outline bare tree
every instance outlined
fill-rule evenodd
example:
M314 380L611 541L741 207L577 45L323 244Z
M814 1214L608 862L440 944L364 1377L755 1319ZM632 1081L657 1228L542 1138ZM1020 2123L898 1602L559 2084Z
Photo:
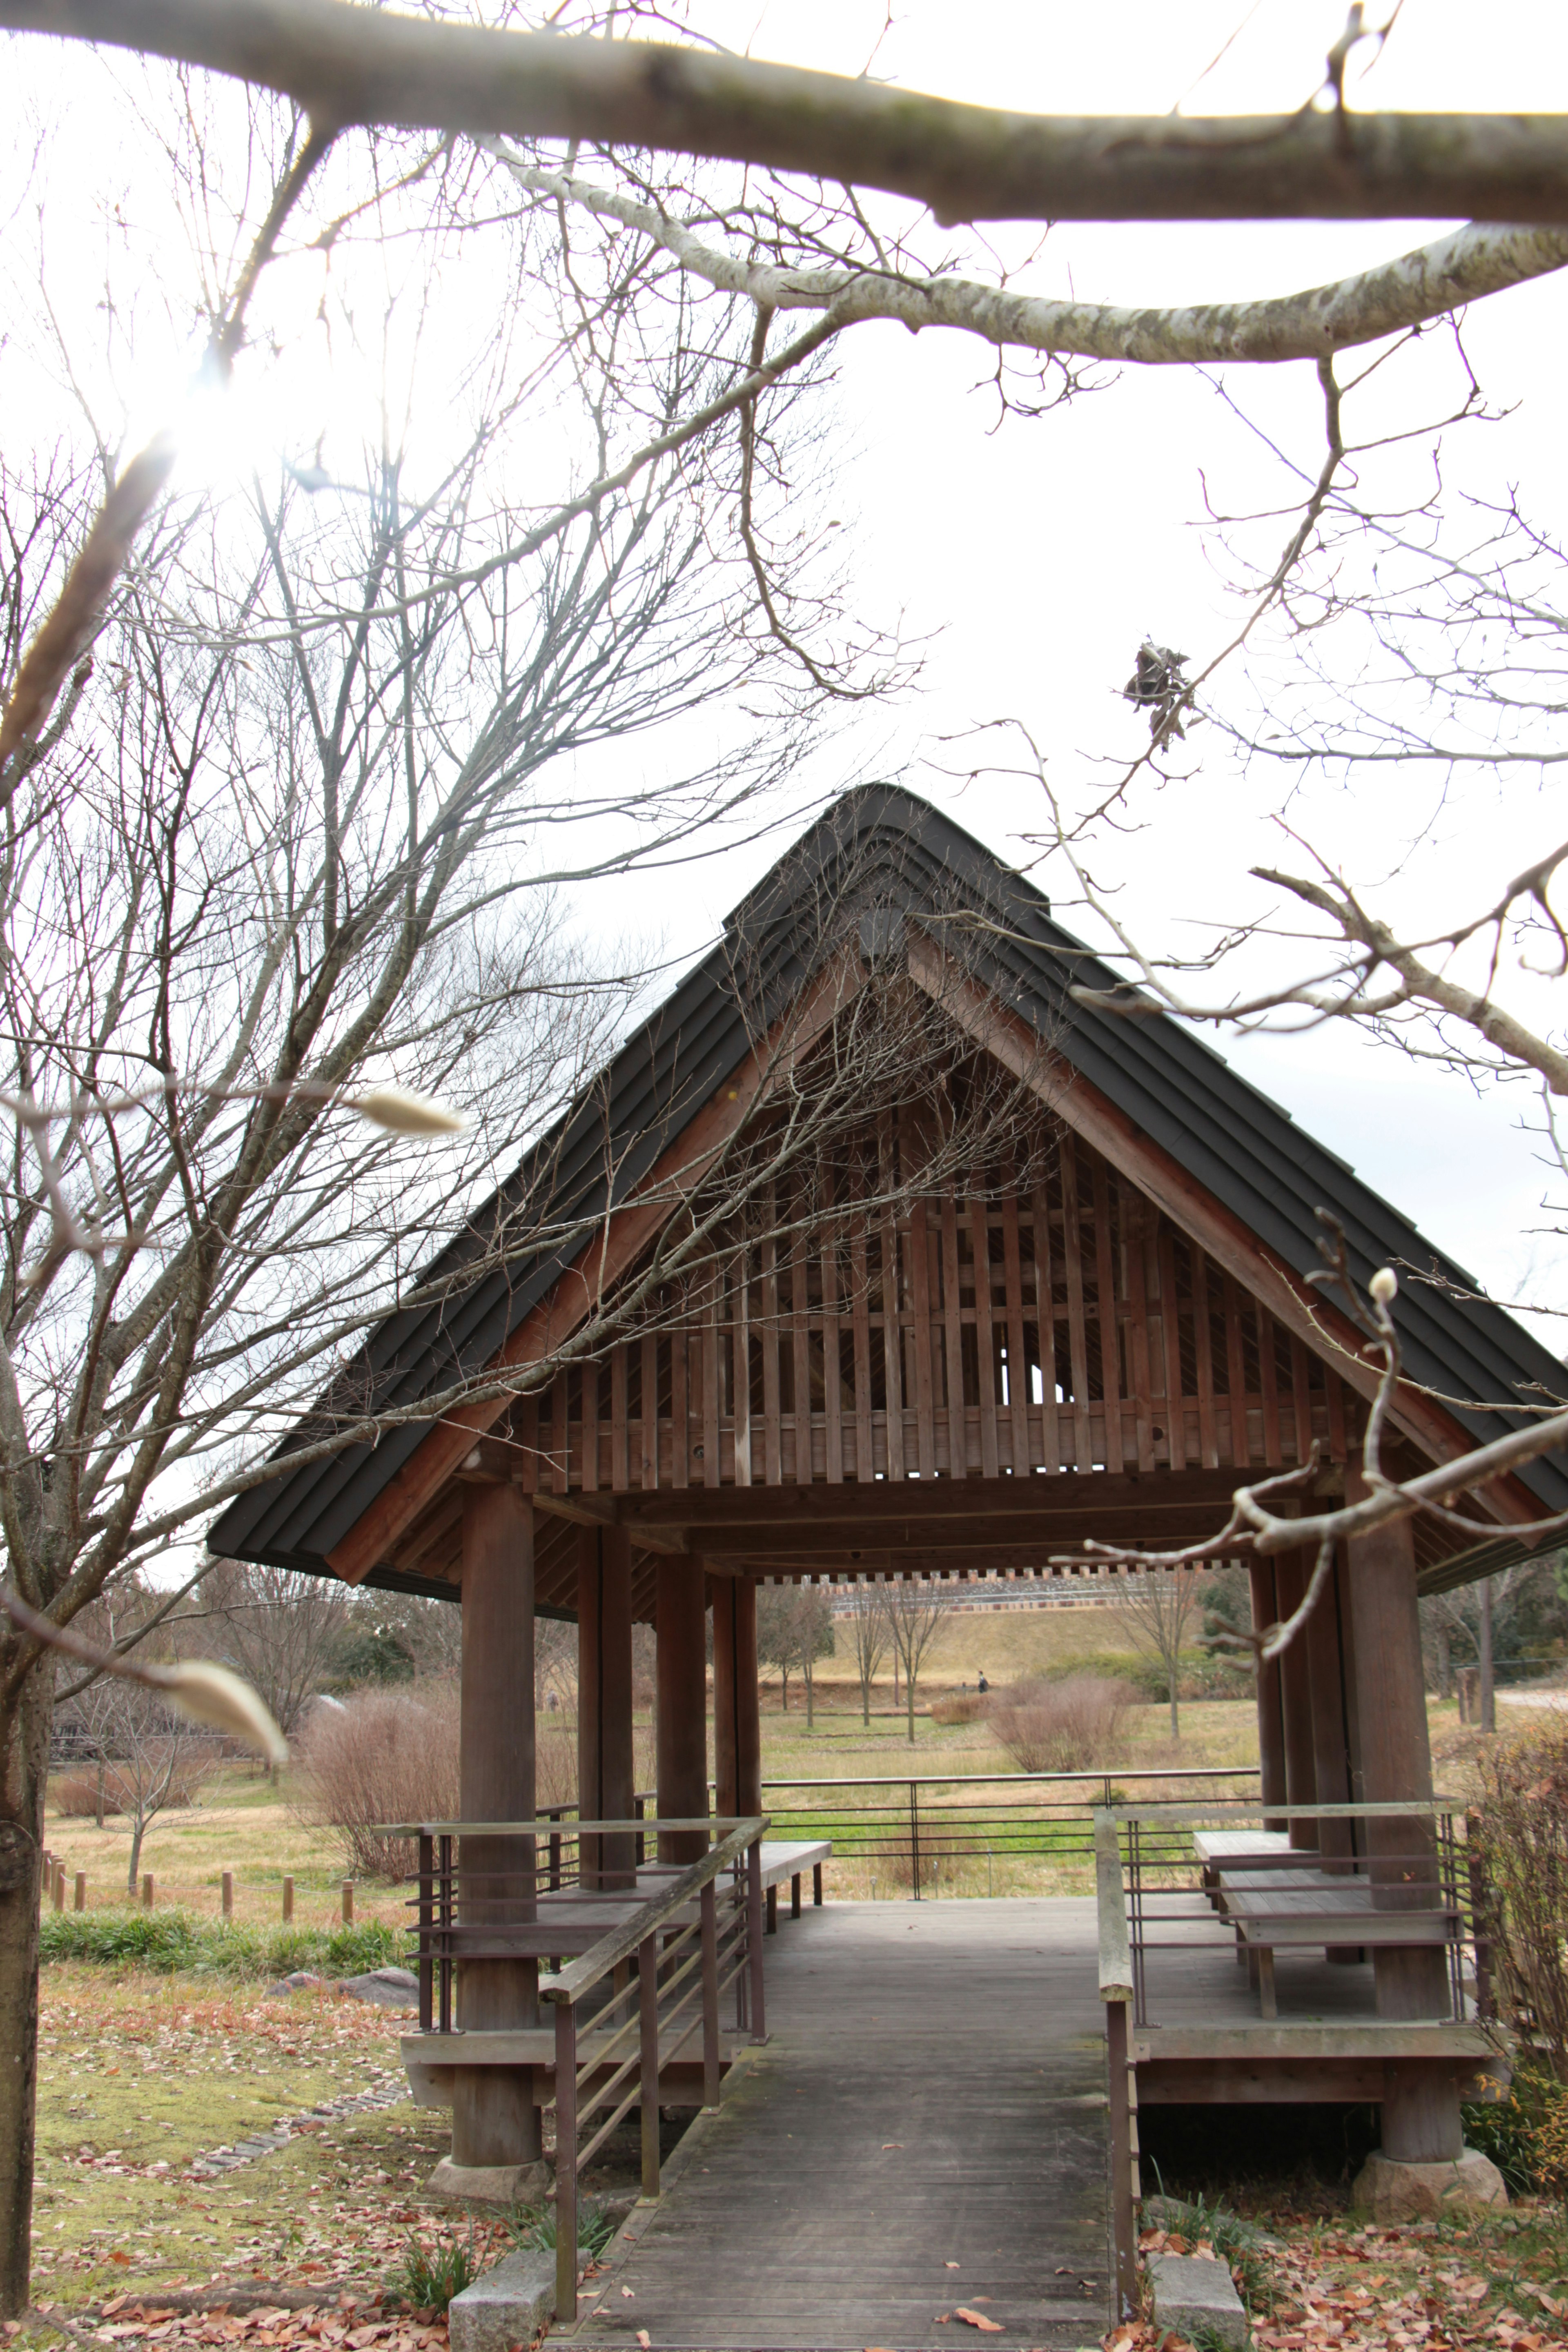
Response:
M102 1794L103 1816L100 1826L124 1830L130 1840L127 1861L127 1894L135 1898L145 1832L159 1814L190 1808L216 1761L214 1741L173 1710L160 1696L121 1680L104 1677L77 1700L79 1720L93 1750Z
M877 1588L889 1642L903 1671L908 1741L912 1745L915 1739L915 1710L918 1679L923 1662L945 1625L957 1588L941 1579L911 1577L889 1580Z
M292 1736L303 1706L328 1681L348 1618L348 1596L342 1588L321 1579L271 1567L222 1561L214 1569L204 1588L205 1612L202 1632L186 1638L235 1669L256 1689L286 1736Z
M863 1724L869 1727L871 1691L877 1673L889 1645L890 1631L879 1586L863 1581L857 1581L840 1589L837 1598L837 1618L848 1625L861 1700Z
M1180 1568L1166 1573L1133 1573L1116 1579L1110 1587L1110 1605L1121 1626L1137 1649L1158 1668L1165 1683L1168 1699L1170 1733L1173 1740L1180 1738L1179 1693L1183 1654L1190 1629L1194 1629L1201 1617L1200 1579L1194 1570Z

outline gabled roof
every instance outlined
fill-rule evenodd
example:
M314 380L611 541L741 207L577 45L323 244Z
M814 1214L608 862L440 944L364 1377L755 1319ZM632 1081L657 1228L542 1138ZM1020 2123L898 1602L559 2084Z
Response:
M1320 1206L1340 1219L1358 1280L1392 1260L1435 1271L1468 1288L1464 1271L1184 1024L1166 1015L1121 1018L1071 1003L1068 986L1118 987L1121 978L1054 920L1043 894L940 812L901 787L878 784L843 796L730 914L721 940L623 1046L600 1078L418 1281L441 1291L440 1304L389 1315L337 1384L344 1411L407 1406L487 1365L565 1269L560 1248L463 1284L498 1211L520 1207L550 1220L602 1214L629 1196L693 1115L752 1050L760 1017L772 1018L798 992L822 951L824 908L900 914L937 939L962 934L964 971L1300 1277L1317 1268ZM1528 1420L1528 1412L1479 1411L1460 1400L1500 1402L1534 1386L1560 1390L1563 1367L1500 1308L1407 1282L1397 1312L1409 1380L1436 1392L1454 1423L1479 1444ZM317 1570L429 1431L418 1421L291 1472L287 1468L233 1504L209 1533L209 1549L226 1555ZM1554 1454L1517 1474L1545 1511L1568 1510L1568 1458ZM331 1427L331 1395L279 1454ZM409 1583L384 1572L371 1582Z

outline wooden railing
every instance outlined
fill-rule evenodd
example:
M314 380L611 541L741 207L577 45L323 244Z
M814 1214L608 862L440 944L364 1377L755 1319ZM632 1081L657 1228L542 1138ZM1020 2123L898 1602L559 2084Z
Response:
M765 2035L762 1847L768 1817L577 1821L552 1814L525 1822L429 1822L394 1825L387 1832L418 1840L416 1942L421 2032L451 2037L462 1962L531 1958L542 1962L537 1998L553 2011L557 2318L563 2325L576 2315L579 2176L633 2107L640 2105L642 2194L659 2195L659 2070L700 2039L704 2108L719 2106L721 2072L721 2001L733 1989L736 2028L760 2042ZM689 1866L644 1862L642 1840L674 1834L710 1840L706 1852ZM462 1841L473 1841L482 1859L464 1870ZM516 1864L498 1867L498 1857L516 1847ZM592 1842L585 1882L583 1841ZM604 1916L598 1935L584 1923Z

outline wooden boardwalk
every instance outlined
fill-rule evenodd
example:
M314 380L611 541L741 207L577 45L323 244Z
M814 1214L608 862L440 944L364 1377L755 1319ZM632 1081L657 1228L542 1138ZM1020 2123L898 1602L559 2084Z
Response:
M833 2352L1095 2346L1108 2323L1105 2073L1092 1901L1059 1899L831 1905L786 1927L768 1947L768 2043L752 2053L728 2090L721 2114L700 2119L658 2207L586 2298L578 2325L552 2337L573 2345L635 2347L641 2329L652 2347L749 2352L807 2347ZM994 2337L950 2315L963 2303L999 2324Z

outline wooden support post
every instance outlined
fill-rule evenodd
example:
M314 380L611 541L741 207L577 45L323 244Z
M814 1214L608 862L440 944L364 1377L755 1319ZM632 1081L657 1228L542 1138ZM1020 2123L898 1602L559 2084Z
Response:
M1290 1805L1311 1805L1317 1802L1310 1675L1304 1636L1298 1634L1279 1660L1285 1754L1287 1800ZM1281 1622L1300 1606L1306 1585L1306 1566L1301 1553L1289 1553L1276 1556L1276 1590ZM1317 1822L1291 1816L1289 1823L1290 1843L1294 1848L1311 1850L1318 1844Z
M232 1919L234 1906L234 1875L232 1871L225 1871L221 1874L220 1887L221 1915L226 1919Z
M791 1917L795 1920L800 1919L802 1909L802 1874L797 1872L793 1874L791 1882Z
M284 1924L293 1921L295 1882L290 1874L282 1878L281 1914Z
M517 1822L535 1818L533 1507L514 1485L475 1483L463 1486L460 1812L464 1821ZM464 2189L463 2172L489 2174L469 2193L521 2202L531 2185L503 2176L541 2161L540 2116L528 2067L457 2067L453 2076L452 2188ZM468 1837L460 1841L459 1922L502 1929L534 1917L532 1840ZM458 1970L458 2022L464 2031L532 2029L537 2023L537 1960L496 1958L463 1961Z
M143 1907L150 1910L155 1906L155 1881L153 1874L144 1874L142 1883L142 1897Z
M1345 1803L1351 1800L1350 1748L1340 1633L1337 1579L1331 1575L1300 1636L1306 1645L1310 1678L1317 1801L1321 1804ZM1324 1869L1348 1875L1353 1868L1354 1843L1352 1823L1345 1820L1329 1820L1317 1822L1318 1844ZM1363 1956L1359 1948L1337 1945L1327 1948L1324 1958L1331 1964L1357 1964Z
M1433 1790L1411 1521L1388 1523L1349 1540L1349 1598L1353 1624L1365 1798L1371 1803L1430 1798ZM1394 2061L1385 2066L1382 2152L1397 2160L1436 2164L1458 2158L1463 2145L1459 2099L1454 2074L1427 2063ZM1434 1832L1430 1817L1410 1816L1370 1822L1366 1827L1373 1905L1379 1909L1431 1908L1438 1899ZM1378 2014L1389 2020L1442 2020L1450 2014L1446 1952L1439 1946L1379 1948L1373 1952ZM1347 1472L1347 1499L1354 1503L1367 1492L1353 1465Z
M813 1864L813 1902L815 1907L822 1907L824 1899L823 1864L819 1861Z
M593 1527L580 1530L578 1567L579 1685L579 1815L581 1819L632 1820L634 1786L631 1545L627 1530L617 1527ZM583 1885L626 1889L635 1885L634 1841L629 1832L626 1836L584 1839L581 1860Z
M660 2194L659 2104L658 2096L658 1937L645 1937L637 1952L639 2011L641 2189L645 2199L657 2199Z
M768 1885L765 1891L766 1918L765 1933L770 1936L777 1934L777 1887L776 1883Z
M1129 2003L1110 2000L1105 2004L1112 2227L1115 2270L1117 2321L1135 2320L1140 2310L1141 2292L1138 2256L1131 2113L1130 2093Z
M1284 1736L1279 1662L1271 1661L1260 1666L1256 1676L1262 1802L1269 1814L1266 1826L1272 1830L1285 1829L1283 1809L1287 1793ZM1249 1562L1253 1628L1258 1632L1278 1620L1273 1559L1255 1559Z
M350 1878L342 1882L341 1899L342 1920L346 1925L353 1925L354 1915L354 1882Z
M79 1914L87 1910L87 1894L88 1877L86 1872L79 1872L75 1874L74 1888L74 1908Z
M760 1696L756 1639L756 1586L752 1578L715 1577L709 1579L713 1608L714 1698L716 1811L721 1818L745 1818L761 1812L761 1750Z
M660 1557L656 1570L657 1677L658 1690L657 1754L658 1812L661 1818L700 1818L708 1815L706 1627L704 1578L698 1560ZM686 1865L700 1859L708 1843L703 1832L662 1833L658 1840L659 1861Z
M63 1913L65 1908L66 1866L63 1861L57 1861L54 1866L52 1897L54 1909L58 1913Z
M747 1942L750 1984L750 2012L752 2039L756 2043L766 2040L764 2000L761 1846L760 1840L747 1849Z

